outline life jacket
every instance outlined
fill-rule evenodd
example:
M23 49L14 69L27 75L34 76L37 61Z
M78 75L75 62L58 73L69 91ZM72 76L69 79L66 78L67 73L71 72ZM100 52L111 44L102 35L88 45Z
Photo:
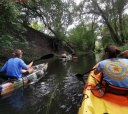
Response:
M103 97L105 92L105 86L106 85L102 84L102 78L101 81L99 81L94 77L91 75L94 79L98 81L98 82L95 86L91 85L91 89L90 89L93 94L98 97Z
M112 85L105 81L102 81L102 82L105 86L105 92L114 94L119 95L127 96L128 94L128 88L125 88Z
M92 78L95 78L98 82L99 83L94 86L91 86L91 89L90 89L93 94L98 97L103 97L105 93L110 93L118 95L128 96L128 88L124 88L115 86L110 84L102 79L104 78L102 77L101 81L99 81L94 77Z

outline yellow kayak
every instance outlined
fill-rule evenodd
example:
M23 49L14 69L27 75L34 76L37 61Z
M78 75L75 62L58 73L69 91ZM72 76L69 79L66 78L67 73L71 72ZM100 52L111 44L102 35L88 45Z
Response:
M101 79L102 73L98 74L99 75L94 75L94 71L91 71L88 77L88 79L83 92L83 97L81 102L81 106L79 108L78 114L128 114L128 96L117 95L110 93L104 93L103 97L98 98L100 97L95 96L91 90L95 85L99 83L98 81L102 80Z

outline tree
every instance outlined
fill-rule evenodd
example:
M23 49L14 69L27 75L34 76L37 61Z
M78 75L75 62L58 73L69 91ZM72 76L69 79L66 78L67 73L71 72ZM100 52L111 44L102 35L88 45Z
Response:
M72 4L73 4L73 0L71 0L67 2L65 2L61 0L41 0L35 1L37 0L32 0L29 2L21 2L17 4L19 4L23 7L21 8L20 8L24 18L24 23L27 24L31 22L33 18L40 19L40 21L42 21L45 26L45 30L46 28L48 33L49 30L51 34L52 35L56 36L54 37L61 40L65 38L66 30L68 26L72 23L72 13L73 9Z
M124 28L122 24L124 20L123 19L123 13L124 11L128 1L126 0L121 1L119 0L106 0L108 1L104 0L83 0L83 2L79 5L82 5L82 9L80 10L82 15L86 15L90 14L97 15L101 17L100 21L96 20L99 22L106 25L108 29L112 39L115 44L120 45L121 45L126 42L124 36Z
M34 28L34 29L39 31L42 32L44 28L44 24L38 24L37 21L33 21L28 25L33 28Z
M1 0L0 9L0 23L1 27L0 32L0 38L1 52L3 49L3 53L8 53L5 51L10 50L12 50L15 46L21 44L19 45L26 44L24 43L26 42L19 42L21 41L25 41L22 36L22 34L25 30L20 22L21 22L20 15L18 11L18 9L15 3L8 0ZM27 44L27 41L26 43Z
M94 32L96 28L96 24L95 24L93 29L92 30L92 25L91 23L87 25L85 25L82 23L80 24L76 27L76 28L69 31L69 38L67 38L71 41L74 46L75 47L79 49L80 50L87 51L91 50L89 51L94 51L95 47L95 44L96 36L95 32Z

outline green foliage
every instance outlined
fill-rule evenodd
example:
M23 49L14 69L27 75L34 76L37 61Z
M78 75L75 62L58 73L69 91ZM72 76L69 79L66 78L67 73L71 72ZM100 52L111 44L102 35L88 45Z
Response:
M84 51L81 51L76 49L75 52L77 56L82 55L88 54Z
M122 51L122 52L126 50L128 50L128 44L124 44L126 45L120 47L120 48Z
M21 11L23 15L22 15L24 18L24 22L25 24L29 24L31 20L36 19L38 22L38 18L45 26L45 28L50 35L54 35L56 38L61 39L65 38L64 35L65 37L66 28L71 24L72 24L73 19L72 16L73 8L72 6L73 0L67 1L68 2L64 2L61 0L40 0L36 1L34 0L29 1L31 2L21 3L19 4L22 5ZM72 7L72 11L71 9Z
M122 45L122 44L127 42L126 37L127 39L126 35L125 26L128 24L124 24L125 22L124 15L126 14L124 13L127 8L126 9L128 2L127 0L120 1L122 0L83 0L79 6L78 9L79 14L83 21L85 17L93 15L93 16L98 17L96 20L95 21L101 25L102 23L102 26L107 26L107 29L106 29L109 35L107 36L111 36L108 38L113 42L118 45ZM109 37L103 37L106 39ZM99 19L98 15L99 16L101 17Z
M105 25L103 26L102 26L101 30L100 30L102 38L101 42L102 41L101 43L103 44L103 48L104 47L108 44L115 44L112 38L111 37L110 33L106 25ZM128 36L127 38L128 34L128 24L127 26L128 15L126 14L125 14L122 19L123 21L123 30L122 30L125 42L128 42ZM115 27L114 23L115 25L115 20L112 20L111 23L112 27L116 30L114 31L118 33L116 33L118 36L119 40L121 40L121 35L120 37L121 32L117 31L118 29L119 31L120 27L119 21L116 21L116 29Z
M20 39L21 40L23 40L22 34L25 30L21 24L20 21L21 23L21 19L19 18L20 16L20 14L18 10L17 5L13 2L12 2L9 0L1 0L0 9L0 26L1 24L0 39L1 51L10 50L15 49L13 48L17 46L15 45L19 45L19 41L21 45Z
M82 50L93 50L93 47L95 43L96 38L96 34L94 33L90 27L90 25L86 26L83 26L83 24L78 25L75 29L72 29L69 33L69 40L74 43L77 47L78 48Z
M106 47L107 44L111 44L114 43L112 39L111 38L110 34L106 26L104 26L103 28L102 26L101 33L102 37L101 42L103 47Z
M128 15L124 13L126 7L128 3L128 1L126 0L121 1L119 0L107 0L109 1L101 0L82 0L80 4L77 6L74 2L74 0L65 1L61 0L31 0L28 2L12 2L9 0L1 0L0 7L0 25L1 23L0 39L1 51L2 49L4 53L5 51L6 50L12 50L15 48L22 48L27 46L28 44L22 36L22 34L25 30L21 23L28 25L33 28L37 30L43 32L41 31L46 30L48 34L53 36L58 39L62 41L66 41L64 43L65 45L69 43L73 48L85 51L90 51L88 50L94 51L95 46L95 42L97 39L98 34L102 39L100 40L99 41L104 48L107 44L113 43L118 44L121 42L122 44L128 42L128 26L127 22L128 18ZM74 23L76 20L77 25L75 29L70 30L68 34L68 38L66 37L67 35L67 30L68 26L72 24L74 20ZM38 22L39 21L44 24L39 25ZM100 23L101 26L97 25Z
M36 30L40 31L41 32L42 32L44 28L44 24L38 24L37 21L32 21L34 22L31 22L29 26Z

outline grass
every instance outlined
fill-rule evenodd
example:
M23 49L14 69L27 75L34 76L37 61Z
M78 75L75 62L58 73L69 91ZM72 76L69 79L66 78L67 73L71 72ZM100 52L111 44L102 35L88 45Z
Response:
M57 86L58 88L59 83L58 82L53 92L50 97L47 105L46 114L49 114L51 103L52 105L52 101L55 91L56 93Z

